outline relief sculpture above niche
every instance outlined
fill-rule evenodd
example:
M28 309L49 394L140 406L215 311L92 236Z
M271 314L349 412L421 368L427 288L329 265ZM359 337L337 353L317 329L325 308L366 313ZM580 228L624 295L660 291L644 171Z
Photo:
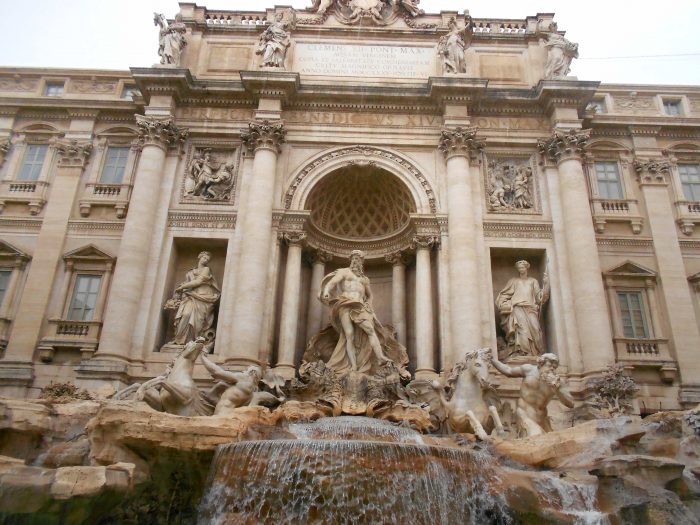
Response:
M235 150L219 149L214 146L208 147L201 147L195 146L190 152L183 182L182 197L182 202L199 202L203 201L218 202L231 202L233 194L238 167L238 160L239 152Z
M487 167L486 190L488 210L493 213L539 213L535 175L531 160L524 158L489 158Z

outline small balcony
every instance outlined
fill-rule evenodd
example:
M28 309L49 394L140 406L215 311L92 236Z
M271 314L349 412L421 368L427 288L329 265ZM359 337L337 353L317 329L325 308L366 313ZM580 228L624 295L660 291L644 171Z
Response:
M597 233L602 234L605 230L606 224L611 222L628 223L632 230L633 234L637 234L641 233L643 223L643 219L638 209L638 202L634 199L605 199L595 198L591 200L594 224Z
M79 202L79 209L82 217L89 217L93 206L110 206L115 208L117 218L125 218L131 191L131 186L127 184L111 184L87 183L83 196Z
M614 338L617 361L624 365L631 365L637 367L649 367L658 369L662 380L668 383L672 382L677 375L678 369L675 361L671 356L667 339L644 339L622 338Z
M46 202L46 196L48 191L49 185L46 181L4 181L0 182L0 214L8 203L14 203L27 204L31 215L38 215Z
M700 202L696 201L684 201L677 201L675 204L676 209L677 221L681 230L684 234L689 236L693 234L694 229L697 224L700 224Z
M83 360L90 359L96 350L99 340L102 324L100 321L77 321L58 319L53 318L48 321L49 326L46 334L41 340L38 348L41 361L47 363L52 361L57 349L61 348L74 349L79 349Z

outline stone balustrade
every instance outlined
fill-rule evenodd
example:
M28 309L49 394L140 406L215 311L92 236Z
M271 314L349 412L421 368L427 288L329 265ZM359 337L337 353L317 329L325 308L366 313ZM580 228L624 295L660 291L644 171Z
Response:
M639 210L637 199L607 199L593 198L591 201L594 225L597 233L601 234L605 232L605 227L608 222L629 223L633 233L637 234L641 233L643 223L643 219Z
M40 359L44 362L51 362L57 348L76 348L80 350L83 358L89 358L96 349L98 344L102 325L102 321L78 321L53 318L48 321L47 331L38 346L40 354Z

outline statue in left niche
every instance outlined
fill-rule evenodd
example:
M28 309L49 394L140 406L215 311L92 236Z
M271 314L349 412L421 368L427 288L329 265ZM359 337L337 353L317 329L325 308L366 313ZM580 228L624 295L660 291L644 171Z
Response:
M177 14L175 18L175 22L171 24L168 23L163 14L154 13L154 24L159 26L159 44L158 53L160 57L160 63L163 65L171 65L177 67L181 66L181 55L184 48L187 44L185 37L186 28L182 21L181 15Z
M214 308L220 297L221 290L209 266L212 257L209 251L203 251L198 256L197 266L187 272L185 280L177 286L174 292L174 296L166 302L164 309L176 311L174 322L174 337L170 344L183 345L199 337L214 338L214 332L212 328L214 320Z
M262 55L261 67L278 68L284 69L287 52L291 44L291 31L296 27L296 12L292 9L288 9L284 11L276 13L274 21L265 28L264 32L260 35L256 54Z

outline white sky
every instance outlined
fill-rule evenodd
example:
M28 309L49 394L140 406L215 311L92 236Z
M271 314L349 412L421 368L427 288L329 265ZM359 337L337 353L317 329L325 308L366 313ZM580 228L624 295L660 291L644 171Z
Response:
M580 44L581 59L574 61L571 73L583 80L598 80L609 83L679 84L700 85L700 37L698 31L700 16L700 0L637 1L599 0L556 2L552 0L502 0L497 2L480 0L422 0L421 7L427 12L469 9L474 18L522 18L542 12L554 12L560 29L567 31L567 38ZM132 66L147 67L157 62L157 29L153 24L153 11L161 12L171 19L179 10L177 2L170 0L0 0L0 65L9 66L116 69L125 70ZM209 9L242 10L261 10L276 3L302 9L311 5L310 0L201 0ZM687 56L602 60L598 57L696 54Z

